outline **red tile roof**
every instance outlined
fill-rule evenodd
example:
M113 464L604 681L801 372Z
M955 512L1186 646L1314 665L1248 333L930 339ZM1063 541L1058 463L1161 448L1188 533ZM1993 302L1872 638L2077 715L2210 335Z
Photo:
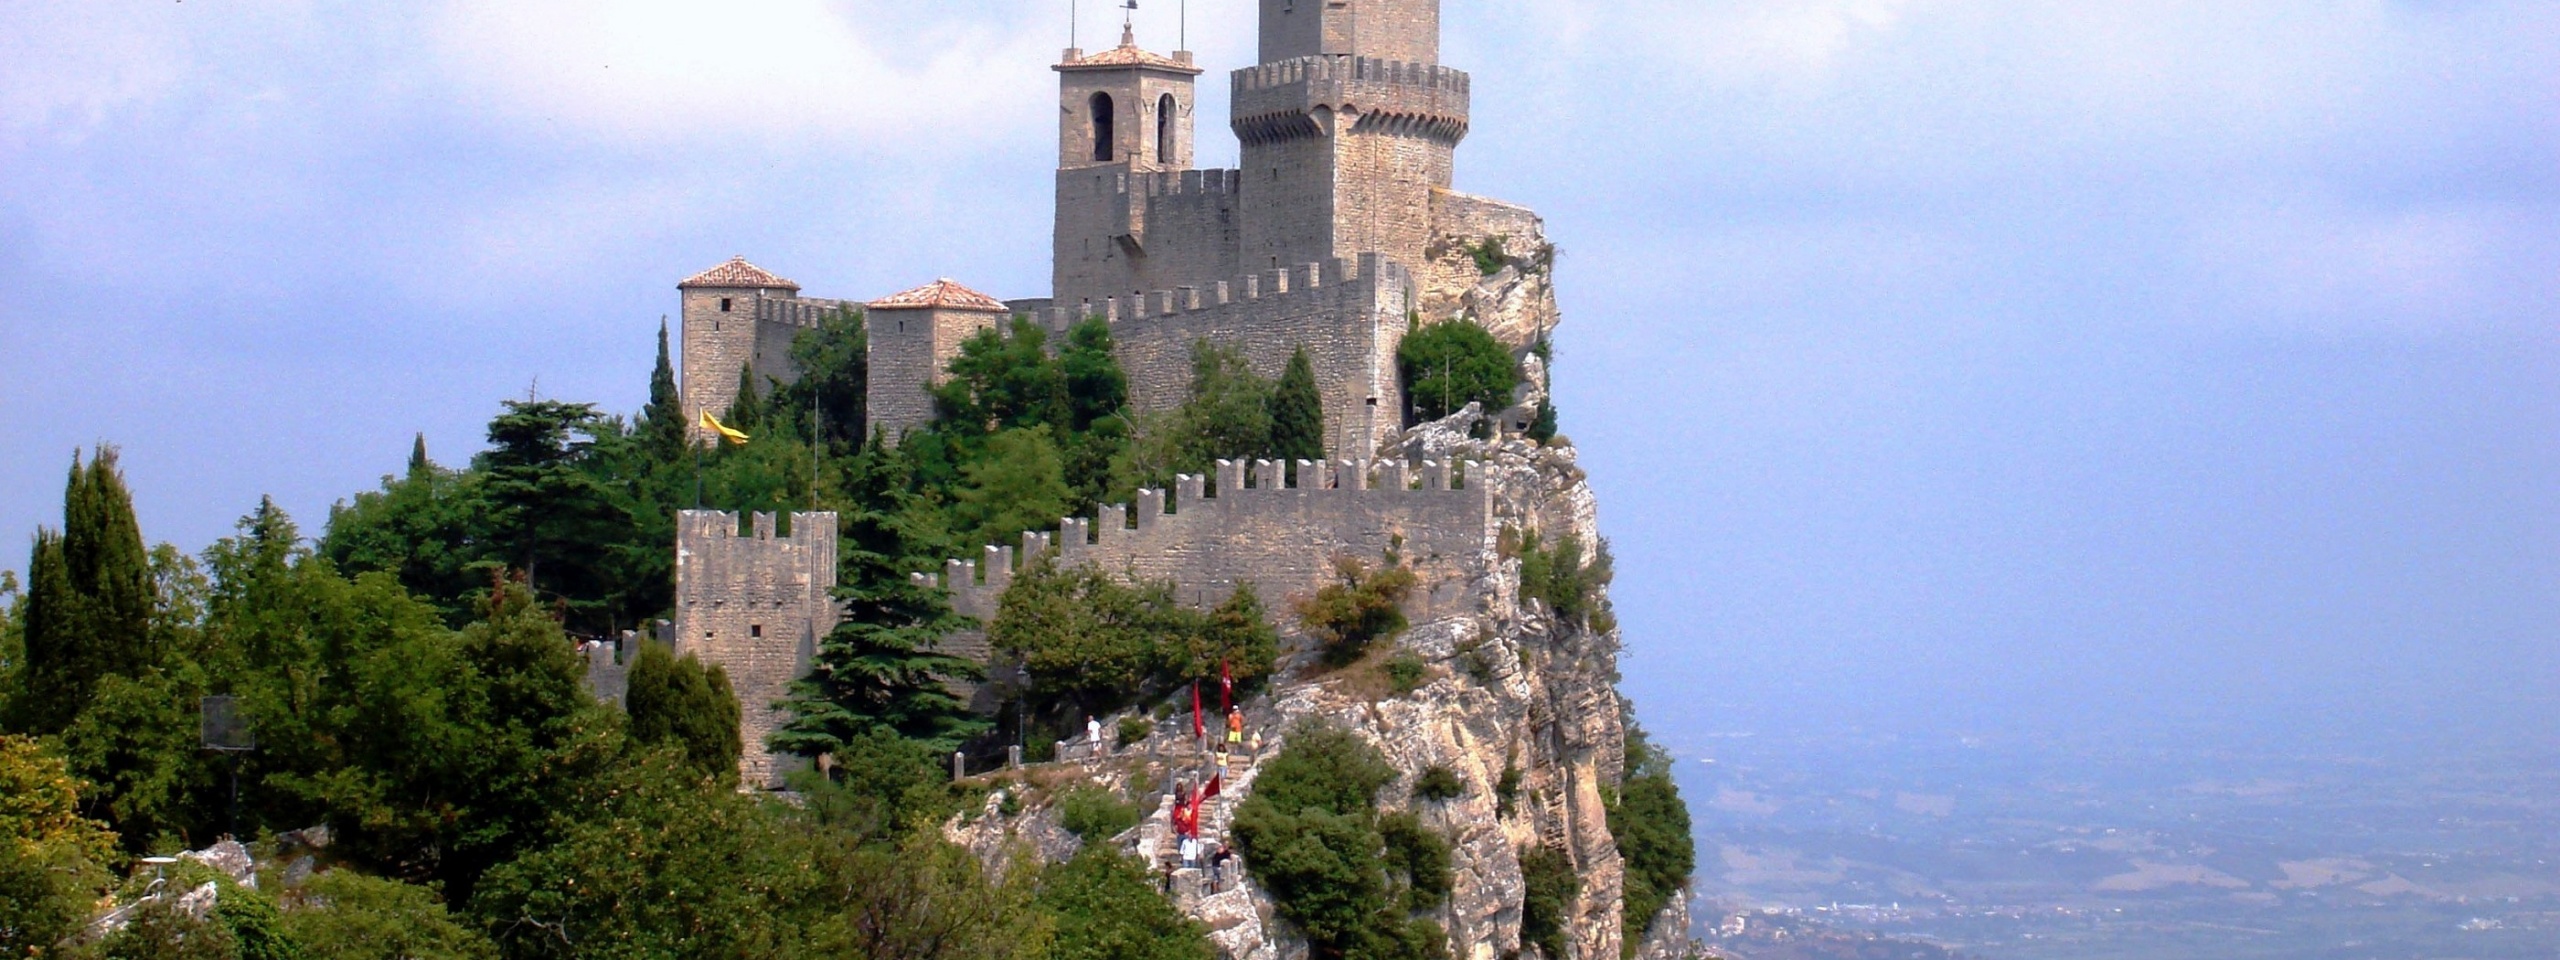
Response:
M918 309L948 309L979 312L1010 312L1010 308L1002 302L949 279L940 279L930 284L869 303L868 308L876 310Z
M678 288L777 289L800 290L798 284L749 263L741 255L681 282Z
M1196 75L1204 71L1189 61L1187 53L1180 54L1180 58L1162 56L1142 50L1135 44L1133 34L1125 30L1120 47L1087 56L1080 56L1057 65L1059 71L1135 67L1152 68Z

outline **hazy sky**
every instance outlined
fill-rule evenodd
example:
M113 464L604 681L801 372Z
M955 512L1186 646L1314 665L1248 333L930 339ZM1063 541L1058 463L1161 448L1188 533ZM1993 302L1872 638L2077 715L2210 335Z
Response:
M1460 188L1539 207L1562 250L1561 410L1601 491L1629 639L1628 689L1668 735L1785 724L2089 725L2190 711L2381 730L2560 717L2560 88L2560 6L2543 0L1995 2L1991 0L1447 0L1447 62L1475 73L1475 130L1460 154ZM1067 0L664 2L437 0L397 5L235 0L20 0L0 5L0 566L22 569L27 535L58 520L62 476L75 447L122 443L148 536L199 549L269 492L317 531L328 505L397 469L416 430L447 463L467 457L499 398L533 390L628 411L642 403L654 329L683 276L741 252L822 296L871 297L945 275L1008 297L1046 293L1056 50L1066 45ZM1231 162L1222 74L1251 56L1247 0L1196 0L1188 20L1204 66L1203 163ZM1140 39L1174 46L1175 0L1144 0ZM1086 0L1085 46L1116 41L1116 15Z

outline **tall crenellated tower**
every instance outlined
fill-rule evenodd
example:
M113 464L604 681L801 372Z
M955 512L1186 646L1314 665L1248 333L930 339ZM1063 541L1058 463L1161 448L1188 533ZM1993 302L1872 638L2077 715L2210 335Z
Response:
M1233 74L1233 128L1241 143L1241 261L1249 270L1380 252L1403 264L1419 264L1432 230L1432 191L1452 186L1455 148L1469 130L1470 80L1465 73L1438 65L1440 0L1261 0L1261 64Z

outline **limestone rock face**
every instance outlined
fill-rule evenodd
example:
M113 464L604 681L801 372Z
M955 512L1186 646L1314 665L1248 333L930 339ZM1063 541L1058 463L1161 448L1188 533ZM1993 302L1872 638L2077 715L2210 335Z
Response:
M1459 604L1437 604L1394 643L1427 664L1424 683L1408 695L1392 696L1361 680L1359 668L1324 674L1289 616L1280 617L1289 649L1282 682L1247 708L1249 723L1265 737L1261 758L1275 754L1302 722L1317 721L1356 732L1379 749L1402 775L1378 797L1381 809L1412 811L1451 842L1454 887L1449 904L1437 918L1449 933L1453 958L1496 960L1521 949L1522 851L1543 848L1565 852L1581 885L1566 921L1575 960L1617 960L1621 955L1624 868L1608 824L1604 797L1614 795L1626 761L1623 704L1614 687L1620 639L1602 599L1594 616L1570 622L1520 592L1519 559L1490 550ZM1470 462L1466 484L1490 486L1502 528L1535 532L1549 544L1568 534L1599 544L1596 501L1572 450L1523 440L1469 441L1463 414L1409 433L1402 444ZM1176 872L1174 898L1187 913L1203 920L1226 955L1244 960L1297 960L1307 949L1267 896L1247 879L1212 891L1195 871ZM1097 781L1134 788L1149 816L1116 842L1124 851L1151 858L1173 847L1163 781L1184 769L1188 724L1164 724L1154 739L1084 768ZM991 801L985 815L952 835L990 857L1012 837L1050 860L1073 854L1072 845L1050 841L1055 821L1034 810L1006 823ZM1224 792L1205 814L1204 832L1214 843L1253 786L1259 767L1245 757L1229 768ZM1688 952L1686 908L1676 903L1653 923L1638 956L1676 958ZM1466 787L1459 797L1433 802L1413 795L1418 777L1435 766L1454 772Z

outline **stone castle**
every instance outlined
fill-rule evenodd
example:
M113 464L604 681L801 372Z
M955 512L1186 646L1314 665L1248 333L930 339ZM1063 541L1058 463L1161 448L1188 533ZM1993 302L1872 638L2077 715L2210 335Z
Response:
M1213 603L1239 582L1253 582L1271 605L1318 584L1338 552L1374 558L1392 542L1447 545L1447 557L1472 557L1493 542L1483 491L1450 491L1451 464L1373 460L1408 424L1396 349L1415 324L1462 318L1485 325L1530 367L1522 401L1544 395L1544 374L1528 350L1556 321L1542 222L1525 208L1452 191L1455 151L1469 129L1470 77L1439 63L1440 0L1260 0L1260 63L1233 71L1231 127L1239 141L1240 170L1193 167L1197 66L1187 50L1164 56L1141 49L1128 29L1111 51L1066 50L1059 63L1059 140L1051 296L1004 301L947 279L869 301L803 297L799 285L737 257L681 282L682 396L688 424L729 408L743 382L792 381L791 343L836 310L864 311L869 342L869 423L894 439L934 418L929 392L968 337L1021 315L1056 331L1089 317L1106 318L1138 412L1177 407L1188 390L1195 341L1238 348L1257 372L1274 378L1301 347L1314 361L1334 463L1301 463L1292 488L1281 464L1223 466L1214 486L1188 477L1168 508L1162 491L1142 493L1135 520L1121 507L1008 547L989 547L983 563L955 561L945 577L961 612L986 618L1013 570L1043 550L1141 573ZM768 516L743 536L733 514L686 513L680 526L675 644L728 666L745 710L749 782L772 783L781 772L760 742L782 719L774 706L831 624L832 551L798 532L833 525L831 515L795 515L792 536L775 536ZM1524 427L1525 406L1504 415Z
M1379 747L1399 775L1377 802L1413 813L1451 842L1452 891L1442 917L1451 956L1480 960L1529 955L1528 851L1560 852L1579 884L1561 907L1565 949L1533 948L1547 960L1687 957L1685 900L1622 928L1626 864L1609 822L1628 756L1624 702L1615 689L1620 638L1602 592L1559 614L1523 576L1528 538L1601 544L1596 500L1570 446L1517 436L1548 387L1541 344L1558 320L1543 223L1528 209L1453 191L1454 154L1470 125L1470 77L1438 63L1440 0L1259 0L1260 62L1231 74L1239 170L1193 167L1197 66L1189 52L1148 53L1125 30L1118 48L1061 57L1052 287L1047 296L1003 301L947 279L870 301L805 298L797 284L736 258L681 283L685 416L728 409L742 384L792 381L791 343L836 311L863 311L869 337L870 425L896 438L934 419L928 392L969 337L1019 316L1053 331L1103 317L1139 413L1175 408L1188 392L1194 343L1237 348L1259 374L1276 378L1296 349L1313 359L1328 436L1323 460L1215 464L1214 470L955 560L917 582L946 590L956 612L985 623L1018 575L1042 558L1171 585L1179 601L1208 607L1248 584L1274 612L1329 582L1336 558L1398 557L1418 578L1393 655L1422 663L1418 688L1385 699L1322 672L1296 672L1243 706L1275 751L1303 719L1348 729ZM744 783L777 786L786 764L763 745L784 718L777 705L836 622L834 515L749 516L695 511L680 517L673 645L727 667L744 710ZM1514 351L1522 382L1487 439L1470 439L1468 415L1413 425L1396 353L1418 324L1477 323ZM1176 723L1117 757L1043 775L1093 778L1152 809L1139 828L1107 841L1142 857L1167 852L1174 795L1166 780L1207 760ZM1282 960L1307 953L1251 879L1222 891L1182 882L1176 903L1234 960ZM945 825L945 836L991 858L1024 848L1053 863L1079 848L1038 796L1014 811L990 794L985 810ZM1433 768L1458 776L1463 795L1422 802L1420 781ZM945 653L989 659L983 630L944 639ZM1301 626L1283 611L1277 623L1291 656L1311 660ZM1234 769L1227 795L1250 796L1260 753ZM1201 829L1223 832L1231 799Z

